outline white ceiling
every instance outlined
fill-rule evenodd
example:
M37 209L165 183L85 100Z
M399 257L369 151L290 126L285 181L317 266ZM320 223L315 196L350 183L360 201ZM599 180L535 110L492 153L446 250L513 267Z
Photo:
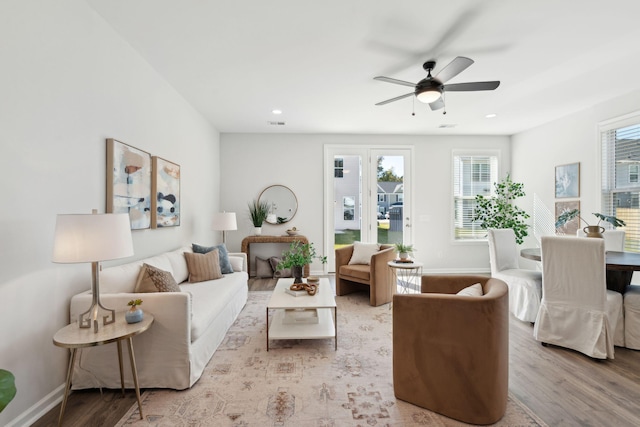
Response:
M638 0L269 0L86 0L139 54L221 132L371 133L398 134L513 134L640 88L640 33ZM457 56L468 56L476 62L448 83L491 80L502 81L497 91L446 94L446 116L416 101L412 117L413 97L378 107L374 103L410 92L411 88L372 80L379 75L416 82L426 76L421 64L431 58L438 59L437 71ZM270 126L269 121L284 121L285 126ZM275 107L284 111L279 117L270 113ZM457 124L453 129L440 129L442 124ZM484 117L489 112L499 115L491 120Z

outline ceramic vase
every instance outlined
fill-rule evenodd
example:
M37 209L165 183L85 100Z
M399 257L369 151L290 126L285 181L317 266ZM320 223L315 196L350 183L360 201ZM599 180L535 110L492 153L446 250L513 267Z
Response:
M294 278L294 284L301 283L303 283L302 277L303 275L303 266L299 266L295 265L291 267L291 271Z
M602 233L606 230L603 227L599 226L588 226L583 229L587 237L603 238L604 237Z
M261 235L262 233L262 227L254 227L254 235Z
M125 318L126 322L130 324L139 322L143 320L144 315L143 311L139 307L135 307L135 309L130 310L125 313Z

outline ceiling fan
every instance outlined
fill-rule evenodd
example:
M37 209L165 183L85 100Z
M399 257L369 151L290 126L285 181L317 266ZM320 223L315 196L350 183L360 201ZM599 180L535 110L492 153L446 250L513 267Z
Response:
M474 91L495 90L499 85L501 81L473 82L452 84L446 85L447 81L456 76L475 62L468 58L459 56L454 59L435 76L431 76L431 71L436 67L436 60L430 60L424 63L423 67L429 75L416 84L405 81L382 76L376 77L373 79L390 83L413 87L415 91L380 102L374 105L383 105L414 95L419 101L429 104L431 110L437 110L445 106L442 96L446 91L453 92Z

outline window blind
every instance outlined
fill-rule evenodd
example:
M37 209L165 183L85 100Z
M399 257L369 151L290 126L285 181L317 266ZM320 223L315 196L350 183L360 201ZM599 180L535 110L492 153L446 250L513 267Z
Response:
M454 240L480 240L486 239L486 230L480 228L479 224L472 221L475 211L476 204L475 199L476 195L482 195L490 198L493 194L493 183L498 181L498 155L490 155L468 154L459 153L454 156L453 160L454 236Z
M601 189L602 213L606 215L613 215L625 222L625 251L640 252L640 183L638 183L638 168L640 164L640 116L635 119L637 124L626 125L621 127L613 127L601 131L602 161L602 185ZM604 224L605 228L610 228L609 224Z

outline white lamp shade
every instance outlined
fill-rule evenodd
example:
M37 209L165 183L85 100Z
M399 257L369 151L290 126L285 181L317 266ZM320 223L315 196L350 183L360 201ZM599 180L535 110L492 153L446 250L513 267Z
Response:
M237 230L236 216L235 212L223 212L214 214L213 219L213 229L220 231Z
M63 214L57 216L52 261L58 263L79 263L103 261L127 257L134 254L131 234L129 214Z

